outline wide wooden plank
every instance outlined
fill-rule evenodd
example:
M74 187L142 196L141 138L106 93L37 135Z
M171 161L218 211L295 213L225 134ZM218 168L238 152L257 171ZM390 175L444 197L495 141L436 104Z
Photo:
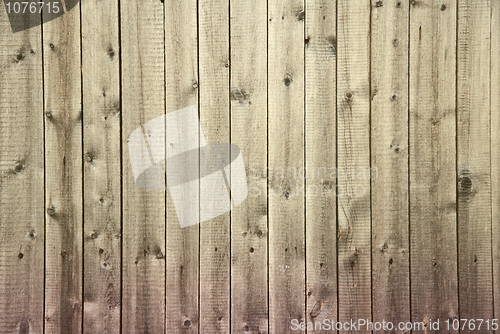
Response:
M199 307L198 297L199 281L199 224L183 228L182 229L170 193L167 192L167 227L166 240L167 244L166 289L166 329L168 333L198 333ZM177 0L165 2L165 41L166 109L167 113L194 105L198 108L198 53L197 0ZM197 168L199 161L192 161ZM199 220L199 211L196 215ZM166 168L170 168L167 163Z
M82 1L82 56L84 125L84 220L84 333L120 333L121 298L121 142L120 137L121 109L118 22L118 0L93 1Z
M304 31L305 9L303 0L275 0L268 3L268 151L269 233L269 333L284 333L289 331L293 320L305 321L305 216L304 165Z
M2 7L0 11L0 245L0 333L43 333L44 243L44 158L42 56L41 26L15 33L12 32L7 13Z
M230 112L229 89L230 64L229 47L229 0L200 0L198 4L199 40L199 70L200 118L201 128L207 143L230 143ZM200 333L230 333L230 232L230 213L227 212L219 216L201 223L200 230ZM209 189L204 185L200 184L200 201L206 201L211 196L214 206L231 208L231 203L225 198L217 198L210 194L219 184L210 184L213 189ZM229 156L229 145L225 151L219 153ZM206 203L201 203L202 210Z
M500 130L500 111L500 72L500 1L491 1L491 32L491 39L490 78L491 82L490 91L491 107L490 105L491 121L490 129L491 133L491 186L492 204L492 246L493 280L494 318L500 319Z
M408 184L408 160L409 156L408 135L408 63L409 3L397 0L380 2L372 0L371 33L371 157L372 169L372 282L373 296L372 309L374 322L390 321L396 324L410 321L409 211ZM375 332L382 333L383 329Z
M240 0L232 0L230 4L231 20L230 24L231 30L231 142L239 146L246 166L249 194L246 200L231 212L231 332L236 333L248 332L253 333L268 333L267 239L268 235L267 220L267 180L265 173L267 162L267 0L252 1Z
M80 33L80 10L79 6L62 16L43 24L44 85L45 109L45 159L46 171L45 175L46 197L46 235L45 260L46 264L45 307L45 333L82 333L82 291L83 269L82 265L83 255L82 249L83 223L83 183L82 120L83 116L82 103ZM52 13L43 13L43 22L51 20Z
M307 0L305 4L305 119L306 195L306 289L307 293L306 308L306 320L319 322L337 318L337 238L336 173L336 72L337 42L336 19L336 3L326 0ZM327 327L317 333L328 333Z
M491 5L489 0L482 1L458 0L457 91L457 126L458 232L459 309L461 319L491 319L493 315L493 305L491 225L491 194L490 145L484 145L490 142L490 97L485 92L490 91L490 78L487 74L490 69L490 23ZM472 333L478 329L471 330L468 325L460 333ZM493 332L486 327L480 332L489 333Z
M351 1L343 0L338 2L338 34L337 87L338 133L337 138L338 172L338 266L339 321L345 322L351 319L371 319L371 259L370 182L370 85L369 76L370 62L369 58L370 48L370 0L356 1L355 6ZM361 332L368 332L366 326L358 328Z
M165 192L160 190L150 190L137 187L134 181L130 158L149 161L150 157L149 147L157 138L152 138L144 129L143 124L165 114L164 29L163 5L160 1L144 0L120 1L121 36L122 118L123 199L122 310L122 333L164 333L165 327ZM142 126L145 146L132 146L132 155L127 140L133 131ZM159 128L159 132L165 133L164 128ZM164 176L158 182L164 182Z
M410 9L410 171L411 293L412 321L429 323L429 319L452 320L458 316L457 265L456 197L456 146L455 142L456 92L455 78L456 70L456 1L449 2L443 7L441 1L429 0L412 3ZM414 329L413 333L424 333L424 327L419 330Z

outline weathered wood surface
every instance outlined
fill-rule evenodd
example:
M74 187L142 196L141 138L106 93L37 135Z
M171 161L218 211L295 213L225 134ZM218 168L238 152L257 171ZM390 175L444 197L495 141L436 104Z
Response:
M327 0L310 0L305 2L306 11L305 16L305 148L306 169L311 177L306 178L306 210L305 214L306 224L306 319L310 321L320 321L337 318L337 229L336 180L329 175L336 166L336 126L337 122L336 89L336 68L337 50L336 27L336 4ZM321 306L320 313L315 310Z
M121 52L122 126L121 140L122 146L123 198L122 232L121 236L123 244L122 251L122 333L163 333L165 329L165 247L166 209L165 192L140 189L135 184L131 168L127 139L131 132L148 121L165 113L165 95L164 24L163 5L156 1L134 0L136 1L120 1ZM149 158L149 152L141 152L135 154ZM120 57L117 51L114 57ZM144 133L146 139L148 134Z
M458 260L459 302L460 319L475 319L482 318L489 319L493 317L492 247L491 242L484 242L491 240L492 230L491 163L491 131L490 96L483 93L490 90L490 77L486 75L476 75L476 73L488 73L491 65L490 60L491 37L490 32L491 2L486 1L460 1L458 9L457 84L457 169L458 185L457 189L458 201ZM475 333L467 327L460 333ZM482 329L482 333L491 333L494 331Z
M166 239L167 246L166 261L166 329L168 333L198 333L199 323L199 224L181 229L170 193L167 191L167 216ZM165 65L166 113L194 105L199 111L198 81L198 59L197 0L188 1L166 1L165 6Z
M253 164L247 164L247 176L250 195L241 205L231 212L231 295L239 298L231 298L231 332L268 333L268 215L267 178L263 169L267 164L267 143L268 133L267 108L267 0L252 1L242 0L230 0L231 19L230 24L230 53L231 142L239 146L243 153L244 160Z
M11 32L6 12L0 10L0 205L0 333L43 333L44 321L44 228L45 216L44 189L44 135L42 53L41 26L15 34Z
M45 333L82 333L83 325L83 222L83 136L82 81L80 12L79 7L56 19L43 24L42 28L45 130L45 204L46 210L45 233ZM55 14L42 13L42 21L49 20Z
M491 1L491 29L490 34L491 38L490 79L491 84L490 88L491 110L490 108L491 122L490 128L491 134L491 175L492 217L492 250L494 306L493 307L496 319L500 317L500 222L500 127L500 30L500 2L496 1Z
M456 124L456 34L457 14L456 1L450 2L443 7L439 1L430 0L412 2L410 8L409 113L410 188L410 257L411 279L411 320L429 324L429 319L447 319L460 318L458 305L457 246L457 221ZM423 333L426 328L421 328L415 333Z
M304 167L304 26L305 13L304 1L300 0L288 1L281 0L268 2L268 160L268 169L266 173L268 178L269 250L269 333L283 333L289 331L291 320L296 319L305 320L305 264L304 179L301 172Z
M371 196L370 173L370 15L371 1L358 1L354 7L351 1L343 0L337 2L337 95L337 151L338 185L337 192L338 214L338 320L347 323L351 319L366 319L371 322L371 304L372 300L371 287L371 213L370 200ZM363 328L360 332L365 333L372 332Z
M447 319L500 318L500 2L495 0L334 0L174 0L170 1L136 0L67 0L64 7L74 9L51 21L50 13L42 13L43 25L13 33L3 4L0 11L0 333L290 333L293 322L359 319L423 323L413 333L429 332L430 320L440 319L442 331ZM190 106L197 106L202 133L209 143L234 143L240 148L245 163L249 195L241 205L209 221L181 229L170 191L138 189L133 178L127 138L133 131L154 118ZM138 155L150 159L151 149L146 147ZM200 199L211 194L200 189ZM461 332L474 332L466 326Z
M371 175L372 235L372 305L377 305L373 310L373 321L390 321L395 322L411 320L410 309L409 225L408 166L409 161L408 128L408 86L409 2L386 1L383 6L375 5L372 9L371 76L371 164L374 168Z
M118 1L113 0L103 1L94 0L82 2L82 54L83 104L85 112L83 120L84 152L84 260L84 333L119 333L121 309L121 151L121 103L120 80Z
M229 0L199 0L198 4L199 52L199 92L200 96L199 113L201 128L208 143L230 143L230 110L229 87L230 72L229 33ZM230 261L231 255L230 237L231 233L231 214L227 212L217 217L212 219L210 223L202 222L200 226L200 238L199 327L199 333L217 333L224 334L230 332L230 315L231 301L230 297L231 277ZM232 205L223 198L213 198L213 205L229 207ZM200 201L211 196L209 189L200 188Z

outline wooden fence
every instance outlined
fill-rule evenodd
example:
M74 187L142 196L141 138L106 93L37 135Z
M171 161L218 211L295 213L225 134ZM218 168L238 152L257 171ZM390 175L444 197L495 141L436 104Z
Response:
M445 328L446 320L484 319L483 327L470 330L470 321L460 332L492 333L500 312L500 0L84 0L61 17L14 34L5 9L0 7L0 333L31 333L291 333L295 323L357 320L424 323L412 333L430 332L434 321L440 319L441 332L459 333ZM195 104L207 142L232 142L241 148L246 167L249 196L233 210L207 222L181 229L169 191L146 191L135 186L126 140L132 131L153 118ZM405 333L409 331L376 329L375 333ZM339 332L373 332L363 327ZM314 333L334 332L324 327Z

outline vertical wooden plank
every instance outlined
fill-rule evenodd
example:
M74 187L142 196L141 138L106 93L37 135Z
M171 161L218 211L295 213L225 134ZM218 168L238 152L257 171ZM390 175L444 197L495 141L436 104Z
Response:
M120 1L121 26L122 94L123 219L122 308L122 333L163 333L165 328L165 191L142 190L135 185L131 167L129 150L127 139L133 131L147 122L165 113L164 30L164 11L162 2L150 0L136 0L132 1ZM149 153L134 147L133 155L140 158L149 157ZM147 134L144 138L151 139Z
M304 29L305 9L303 0L286 1L282 0L269 1L268 10L268 123L268 159L269 169L268 174L269 214L269 330L272 334L289 332L292 320L305 321L305 232L304 211L305 205L304 176Z
M461 319L492 319L493 315L491 222L490 125L490 98L486 92L490 91L490 15L491 5L489 0L481 1L459 0L458 8L457 101L457 125L458 231L459 308ZM466 326L460 333L471 333L477 331ZM481 332L492 333L484 327Z
M336 19L336 2L325 0L307 0L305 7L305 118L306 193L306 270L307 284L306 316L308 321L320 322L337 318L337 244L336 183L336 72L337 42Z
M84 333L120 333L121 296L121 144L120 135L121 111L120 88L118 23L118 0L97 1L82 1L82 59L84 115L83 119L84 131L84 266Z
M390 321L396 324L402 321L406 322L410 321L409 223L408 172L408 70L409 2L396 0L384 1L372 1L371 33L371 161L373 170L372 179L372 286L373 291L372 304L374 322Z
M231 30L231 142L239 146L246 164L249 194L246 200L231 212L231 332L236 333L248 332L253 333L268 333L267 238L268 234L267 223L267 179L264 175L267 164L267 0L248 1L242 0L232 0L230 4L231 20L230 24Z
M492 212L492 234L493 250L492 254L493 272L494 314L494 318L500 319L500 130L500 111L500 72L500 1L491 1L491 56L490 60L491 64L490 75L491 84L490 89L491 107L490 105L491 123L491 172ZM497 329L496 333L500 333Z
M46 23L54 13L43 13L43 35L45 114L46 120L45 134L46 228L46 240L45 333L82 333L82 280L83 272L82 263L83 259L82 246L83 219L82 214L83 185L82 122L82 103L80 35L80 10L79 5L64 15Z
M229 78L230 74L229 63L229 0L199 0L198 5L199 34L200 118L201 128L207 143L230 143L230 123ZM230 212L225 213L202 224L200 228L200 333L229 333L230 327ZM201 193L207 193L207 189L201 189ZM216 203L220 204L219 199L214 199Z
M444 321L458 316L456 214L456 159L455 128L456 87L455 83L456 67L456 1L447 2L443 11L442 2L435 0L413 2L410 7L410 171L411 291L412 322L428 322L430 318ZM422 328L413 333L424 333Z
M369 76L370 64L370 0L358 1L354 4L350 1L342 0L338 2L338 61L337 66L338 152L338 233L339 321L345 322L351 319L371 319L371 253L370 240L371 236L370 205L370 84ZM366 327L359 327L359 331L366 332Z
M166 238L167 242L166 313L166 328L168 333L198 333L199 305L198 301L199 267L199 225L181 228L172 199L168 192L167 203L167 231ZM165 19L166 57L165 61L166 89L166 109L167 113L194 105L198 107L198 45L197 0L177 0L165 2Z
M41 26L13 34L6 11L2 8L0 13L0 193L0 333L43 333L44 243L44 187L43 100Z

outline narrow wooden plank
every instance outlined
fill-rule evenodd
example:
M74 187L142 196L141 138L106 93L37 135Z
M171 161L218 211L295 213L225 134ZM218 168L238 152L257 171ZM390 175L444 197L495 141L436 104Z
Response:
M371 37L371 158L373 171L372 176L372 293L373 322L390 321L395 324L410 321L410 293L409 232L408 163L409 156L408 137L408 92L409 2L393 0L383 2L372 0ZM375 332L382 333L383 329Z
M338 140L337 144L338 156L338 239L338 264L339 321L345 322L351 319L371 319L371 259L370 184L370 83L369 79L370 61L370 0L357 1L355 5L350 1L343 0L338 2L338 43L337 80ZM365 327L357 328L362 332L368 332Z
M412 322L427 322L431 319L450 320L458 316L456 213L456 145L455 141L456 93L455 77L456 71L456 1L450 1L442 8L442 1L428 0L413 3L410 8L410 173L411 293ZM422 328L413 333L424 333Z
M200 118L201 128L207 143L230 143L230 123L229 78L230 74L229 61L229 0L200 0L198 4L199 38ZM230 212L225 213L200 224L200 333L229 333L230 327ZM231 205L221 198L214 198L214 205ZM200 201L204 200L205 196L210 193L210 189L201 189Z
M304 2L300 0L287 1L278 0L268 3L268 128L268 159L269 169L268 173L269 213L269 333L282 333L289 332L293 320L305 321L305 221L304 217L305 197L303 172L305 164L304 157L304 26L305 15Z
M79 6L64 15L48 22L54 13L43 13L43 38L45 117L45 159L46 171L45 175L46 197L46 242L45 253L46 271L45 300L45 333L82 333L82 287L83 271L82 264L83 256L82 247L83 219L83 188L82 118L80 28L80 10Z
M165 114L164 25L163 5L160 1L146 0L120 1L121 26L122 92L122 124L123 198L122 313L122 333L164 333L165 326L165 192L142 189L136 186L131 168L130 153L127 139L133 131L149 121ZM132 156L137 160L146 159L150 157L147 147L133 147ZM142 136L149 146L155 139L148 133ZM165 129L157 129L163 133Z
M118 0L94 1L82 1L82 71L83 75L84 135L84 265L84 333L120 333L121 298L121 147L120 132L121 112L118 21Z
M306 308L306 316L308 321L320 322L337 318L337 244L336 183L336 72L337 42L336 19L336 3L328 0L306 0L305 9L305 119L306 193L306 289L307 293ZM328 333L327 327L317 333Z
M236 333L248 332L253 333L268 333L267 234L267 179L264 174L267 164L267 0L248 1L242 0L232 0L230 4L231 24L231 142L239 146L246 166L249 192L247 199L231 213L231 332Z
M489 0L481 1L459 0L458 6L457 103L457 140L458 214L458 259L459 281L459 307L461 319L491 319L493 314L491 222L490 125L490 98L486 92L490 91L490 15L491 5ZM471 333L477 331L466 326L460 333ZM480 332L493 333L486 326Z
M166 312L166 328L168 333L198 333L199 321L199 304L198 300L199 274L199 224L183 228L182 229L170 193L167 192L167 230L166 239L167 243ZM197 0L177 0L165 2L165 19L166 57L165 61L166 89L166 109L167 113L194 105L198 108L198 51Z
M0 179L0 333L43 333L44 241L44 172L42 59L41 26L15 33L12 32L6 10L2 8L0 14Z
M491 120L491 124L490 128L491 134L491 171L492 213L492 246L493 250L492 254L493 272L494 314L494 318L500 319L500 133L498 130L500 126L500 87L500 1L491 1L491 43L490 94L491 104L490 108ZM500 333L498 329L495 333Z

